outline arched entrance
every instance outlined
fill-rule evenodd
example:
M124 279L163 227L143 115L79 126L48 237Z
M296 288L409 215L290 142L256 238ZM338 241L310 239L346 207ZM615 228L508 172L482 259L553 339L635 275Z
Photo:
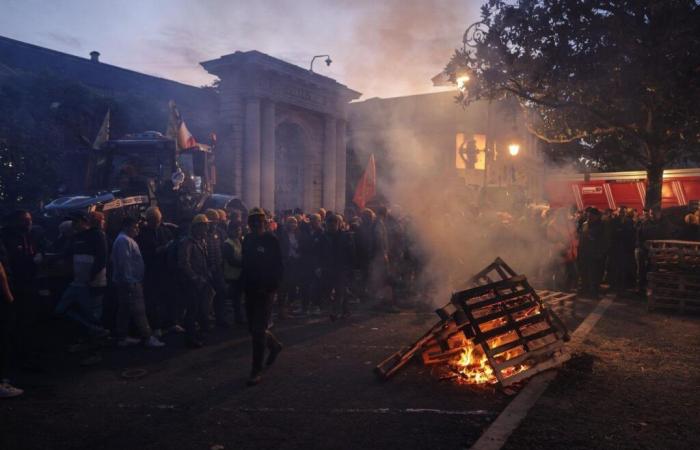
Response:
M283 211L303 207L304 191L304 164L306 149L304 134L302 128L297 124L289 122L284 122L277 126L275 133L276 150L275 155L275 211Z

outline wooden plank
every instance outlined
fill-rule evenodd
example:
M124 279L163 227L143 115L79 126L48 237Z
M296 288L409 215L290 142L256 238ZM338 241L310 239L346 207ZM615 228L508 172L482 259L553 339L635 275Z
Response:
M553 353L559 350L563 347L564 343L560 341L556 341L542 347L512 358L501 362L497 362L493 368L500 370L520 364L528 359L549 353Z

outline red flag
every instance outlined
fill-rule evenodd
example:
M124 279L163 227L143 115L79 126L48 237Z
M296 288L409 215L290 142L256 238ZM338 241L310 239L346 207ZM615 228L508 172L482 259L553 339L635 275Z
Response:
M357 184L355 193L352 201L361 209L365 208L366 203L376 196L376 170L374 157L371 153L366 169Z
M181 149L188 149L196 146L196 142L194 138L188 129L183 119L180 123L178 131L177 140L178 147Z

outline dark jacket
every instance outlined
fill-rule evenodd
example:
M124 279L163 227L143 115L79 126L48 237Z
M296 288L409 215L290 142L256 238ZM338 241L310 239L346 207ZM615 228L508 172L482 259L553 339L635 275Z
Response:
M160 278L169 273L167 269L167 258L166 251L167 245L173 238L173 233L166 227L162 225L154 229L146 226L141 229L137 239L144 260L145 268L145 278ZM159 253L158 248L163 248Z
M340 231L333 233L327 231L323 233L320 242L321 247L320 254L320 267L325 275L331 275L343 273L351 270L353 266L354 256L354 246L351 237L348 233Z
M181 241L177 254L179 271L185 281L190 287L200 289L209 284L211 277L207 260L207 246L205 240L196 240L190 236Z
M244 288L247 290L276 290L279 286L282 280L283 274L283 261L280 246L277 238L272 233L265 233L259 236L252 233L246 236L243 242L242 251L242 275Z
M223 244L225 239L224 235L217 224L212 224L207 234L207 258L210 270L213 272L219 272L223 271Z
M8 265L5 268L8 273L10 281L13 286L26 286L32 282L36 274L36 265L34 261L34 257L38 251L38 246L36 236L31 232L26 232L13 227L9 227L2 230L2 240L5 247Z
M75 235L70 246L69 251L73 264L73 282L77 285L90 285L96 287L101 287L106 286L107 242L105 234L97 228L91 228Z

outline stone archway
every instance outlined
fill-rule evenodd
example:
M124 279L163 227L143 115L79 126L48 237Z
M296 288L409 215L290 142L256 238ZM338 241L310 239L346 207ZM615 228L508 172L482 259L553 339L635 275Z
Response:
M220 143L219 147L223 154L218 163L218 187L235 195L240 195L248 206L261 206L267 209L298 207L310 211L322 206L332 210L344 210L346 196L346 134L347 104L362 95L329 78L256 51L232 53L200 64L209 72L220 78L220 123L232 129L230 141ZM286 122L296 123L305 138L303 150L285 148L280 155L297 152L293 159L277 164L278 146L276 142L277 126ZM299 120L284 120L284 115L293 113ZM298 195L294 201L288 193L293 190ZM275 197L278 191L284 197L278 202ZM299 158L303 162L300 170L297 164ZM276 166L281 171L278 177L275 172ZM290 143L297 138L285 137Z
M275 132L276 149L275 154L275 184L274 205L275 211L283 211L298 208L303 208L304 188L306 175L304 168L308 144L301 126L292 122L285 121L277 126Z

